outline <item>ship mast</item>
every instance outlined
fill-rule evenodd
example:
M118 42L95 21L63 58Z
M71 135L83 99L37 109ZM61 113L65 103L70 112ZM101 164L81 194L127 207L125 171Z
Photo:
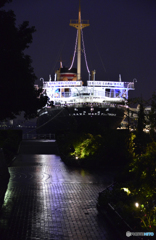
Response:
M77 53L77 80L81 80L81 29L85 27L89 26L89 20L81 20L81 7L80 0L79 1L79 5L78 20L70 20L70 24L69 25L76 28L78 31L78 38Z

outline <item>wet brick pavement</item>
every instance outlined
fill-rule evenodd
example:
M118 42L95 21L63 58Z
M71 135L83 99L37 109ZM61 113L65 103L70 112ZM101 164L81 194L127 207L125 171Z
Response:
M68 168L61 160L57 153L56 147L55 143L52 143L53 152L55 148L55 154L33 154L33 143L28 141L23 143L20 153L14 163L9 169L11 177L9 182L8 189L5 196L5 201L0 216L0 240L63 240L61 239L72 240L119 240L111 227L104 218L99 215L96 209L97 198L99 192L112 183L113 178L113 174L107 171L103 173L95 173L81 169Z

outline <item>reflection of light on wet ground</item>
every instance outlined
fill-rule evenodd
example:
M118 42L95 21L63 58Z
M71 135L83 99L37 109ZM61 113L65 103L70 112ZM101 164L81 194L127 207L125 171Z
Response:
M84 177L86 174L84 170L82 168L81 172L81 176Z
M85 169L68 168L61 160L59 156L55 155L46 155L42 154L38 155L30 155L19 155L19 156L15 165L9 168L11 177L8 189L6 193L5 203L0 221L0 232L5 240L17 239L21 240L34 239L59 239L70 239L74 240L93 239L114 240L114 237L111 238L111 231L104 220L98 220L96 206L98 194L101 191L112 182L113 176L108 173L102 174L84 170Z

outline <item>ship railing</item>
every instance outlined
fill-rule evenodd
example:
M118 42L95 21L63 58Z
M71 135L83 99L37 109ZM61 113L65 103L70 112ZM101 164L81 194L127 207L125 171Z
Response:
M110 92L106 92L105 95L106 97L113 98L120 98L120 97L119 93L113 92L114 91Z
M70 24L78 24L79 22L79 20L75 19L77 20L73 19L71 21L70 19ZM81 24L89 24L89 20L81 20Z
M119 107L120 109L121 105L123 108L123 105L118 104L109 102L110 101L106 101L104 102L98 102L100 103L94 102L78 103L72 103L61 105L59 106L69 107L73 107L77 108L82 107L104 107L102 108L111 107Z
M124 82L124 88L127 88L135 90L134 89L134 82Z
M66 92L57 92L59 93L55 93L53 96L54 99L58 99L59 97L59 99L64 98L68 98L73 97L71 98L75 97L76 98L80 96L79 93L75 92L76 93Z
M97 81L87 81L87 86L90 87L107 87L112 88L116 87L114 88L120 88L118 89L123 88L127 88L134 89L134 82L116 82L112 81L106 82L108 81L95 80Z
M68 98L71 97L79 97L79 94L78 93L74 93L62 92L62 97Z
M105 91L106 92L100 91L94 91L94 97L105 98L105 97L110 98L121 98L120 93L118 92L113 91L109 92Z
M108 81L97 80L95 81L87 81L87 86L90 87L94 87L92 86L97 87L114 87L123 88L124 84L124 82L120 82Z
M34 134L28 133L24 134L22 136L23 141L24 140L40 140L44 139L51 140L55 140L55 134L47 133L49 134L40 134L32 133Z

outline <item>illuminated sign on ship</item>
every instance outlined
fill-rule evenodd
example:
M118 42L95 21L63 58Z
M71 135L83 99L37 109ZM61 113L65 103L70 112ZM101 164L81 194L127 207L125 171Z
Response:
M68 86L68 87L71 86L81 86L82 85L82 81L55 81L53 82L48 82L46 83L48 87L55 87Z

